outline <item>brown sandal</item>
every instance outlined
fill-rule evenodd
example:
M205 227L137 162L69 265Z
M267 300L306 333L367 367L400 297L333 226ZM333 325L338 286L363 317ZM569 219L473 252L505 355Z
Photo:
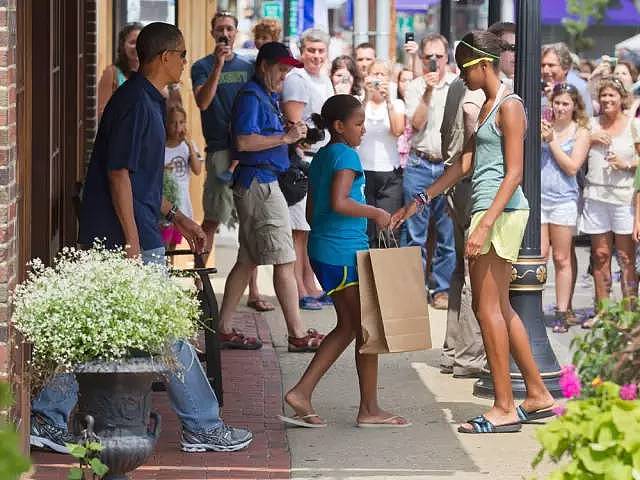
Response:
M321 334L315 329L309 329L305 337L298 338L290 336L288 338L288 351L296 353L313 352L317 351L325 336Z
M227 334L220 332L218 333L220 342L222 348L249 350L256 350L262 348L262 342L258 339L254 337L248 337L233 328L231 333Z

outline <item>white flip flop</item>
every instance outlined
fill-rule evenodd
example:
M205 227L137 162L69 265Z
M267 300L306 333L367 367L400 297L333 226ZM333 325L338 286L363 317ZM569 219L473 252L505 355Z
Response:
M355 425L360 428L405 428L411 426L413 423L409 422L403 424L393 423L389 423L398 418L403 418L397 414L395 416L389 417L385 419L380 422L372 423L374 422L359 422Z
M302 416L296 415L289 417L281 415L277 415L277 418L281 421L285 423L300 427L307 428L323 428L327 426L327 423L316 424L305 421L310 418L317 417L319 418L319 415L315 414L309 414Z

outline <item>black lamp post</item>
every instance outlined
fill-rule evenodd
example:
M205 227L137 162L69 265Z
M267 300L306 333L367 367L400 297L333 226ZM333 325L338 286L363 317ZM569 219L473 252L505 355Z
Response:
M488 24L489 26L497 22L501 21L501 14L502 0L489 0L488 9Z
M540 256L540 127L540 79L539 70L541 50L540 0L517 0L516 22L517 26L516 41L517 45L515 83L515 90L523 98L528 116L527 134L524 147L524 172L523 189L530 206L529 220L517 262L513 264L512 280L510 291L512 305L522 319L528 333L534 357L547 387L554 396L561 396L561 389L559 385L560 367L549 342L543 319L542 302L542 293L547 275L546 264ZM522 376L512 360L510 370L515 398L524 398L526 390ZM494 394L492 379L487 375L477 381L474 387L474 395L492 398Z
M440 7L440 34L443 35L451 44L451 27L452 15L451 17L452 9L452 0L441 0Z

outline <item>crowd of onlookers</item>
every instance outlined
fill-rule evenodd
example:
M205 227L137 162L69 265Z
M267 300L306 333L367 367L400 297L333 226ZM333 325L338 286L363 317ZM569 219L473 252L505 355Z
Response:
M556 275L556 318L553 331L562 332L580 321L573 312L571 300L579 270L588 268L594 279L596 302L610 295L613 257L620 268L623 292L628 295L637 290L632 199L637 145L640 140L640 89L634 55L621 58L604 56L597 62L579 59L562 42L543 46L541 57L542 125L541 182L542 255L553 259ZM394 64L376 59L375 47L366 43L356 46L351 54L329 59L330 36L323 31L311 29L301 34L298 44L301 67L292 69L285 77L282 91L273 105L287 130L292 125L306 126L305 138L289 146L290 168L279 180L287 204L295 257L292 267L297 295L297 307L317 311L332 302L317 284L307 254L308 232L305 191L308 165L315 152L329 140L314 126L313 114L319 114L323 103L334 94L351 94L364 104L366 133L359 148L367 180L365 190L367 202L393 213L416 193L438 178L452 159L441 143L452 130L442 128L447 94L457 75L448 40L437 34L429 34L418 43L409 37L404 45L406 63ZM171 134L165 158L167 176L173 177L182 210L192 213L188 192L189 174L199 175L203 162L206 172L203 200L207 252L212 248L215 234L221 225L236 226L238 219L233 190L241 171L230 133L235 99L242 86L254 76L257 50L264 44L281 40L282 28L276 20L261 19L253 28L253 43L236 50L237 18L223 12L212 19L211 32L216 44L214 52L192 64L191 75L194 99L200 111L206 148L203 157L189 137L179 87L167 88L167 135ZM434 308L447 309L456 260L453 202L441 197L397 232L379 232L372 221L367 228L371 247L395 243L422 246L426 273L425 280ZM105 70L99 85L100 113L113 91L139 66L134 43L142 25L130 24L120 32L117 62ZM501 22L492 30L513 47L500 57L500 74L504 84L512 89L515 70L515 25ZM259 348L260 342L230 328L230 319L237 300L222 305L222 333L225 346L243 348ZM309 350L315 349L323 337L311 329L305 334L294 313L288 315L291 338L304 338ZM592 250L590 266L576 265L575 236L580 233L590 235ZM263 312L275 308L259 294L255 267L249 275L249 306ZM469 91L455 110L480 108L483 97ZM180 243L180 235L169 226L162 232L167 247ZM238 297L232 281L230 299ZM589 328L594 319L582 324Z

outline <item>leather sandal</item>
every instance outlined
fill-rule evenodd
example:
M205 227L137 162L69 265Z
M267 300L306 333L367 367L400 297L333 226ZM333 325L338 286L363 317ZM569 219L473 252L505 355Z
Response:
M262 348L262 342L255 337L247 337L236 329L232 329L232 332L227 334L220 332L218 334L221 346L223 348L246 350L256 350Z
M321 334L315 329L309 329L306 336L300 338L289 336L288 339L288 351L295 353L313 352L317 351L325 336Z

